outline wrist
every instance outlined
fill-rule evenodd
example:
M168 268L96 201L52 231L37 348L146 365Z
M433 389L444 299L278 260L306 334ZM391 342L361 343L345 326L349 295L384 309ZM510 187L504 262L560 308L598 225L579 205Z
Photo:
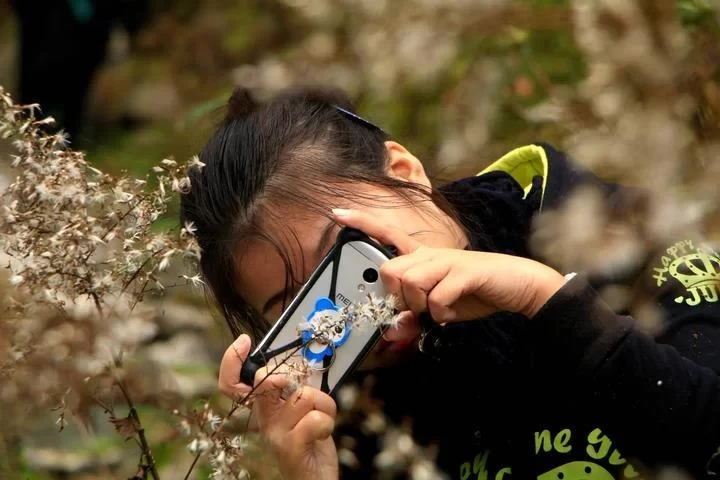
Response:
M545 271L534 279L531 300L522 313L531 320L542 308L569 280L573 275L564 276L552 268L546 267Z

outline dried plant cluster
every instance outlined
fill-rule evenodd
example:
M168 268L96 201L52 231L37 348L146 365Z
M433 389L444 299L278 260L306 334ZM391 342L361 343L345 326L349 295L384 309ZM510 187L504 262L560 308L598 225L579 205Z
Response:
M204 167L195 157L184 167L169 159L163 160L146 179L115 178L89 165L82 154L68 149L63 134L47 135L42 128L53 120L35 118L36 106L15 106L9 94L0 88L0 135L13 141L17 153L13 162L20 172L3 194L0 227L3 261L9 272L7 283L14 288L2 297L5 301L0 328L0 371L3 381L0 403L4 412L57 408L59 429L64 427L67 412L82 417L95 405L103 408L120 436L137 441L140 452L136 478L160 478L134 401L153 401L153 392L136 390L132 358L133 350L155 334L156 326L141 302L146 296L161 294L169 287L203 284L199 276L178 275L170 286L164 278L173 261L195 264L201 255L190 224L182 227L177 235L155 232L152 227L166 211L172 192L182 195L191 188L185 169ZM187 474L188 478L202 456L207 457L215 479L241 479L264 467L257 464L259 441L248 442L242 428L226 428L232 417L252 403L254 391L236 400L224 415L205 403L202 409L174 409L180 433L189 436L187 448L196 457ZM395 324L395 298L368 297L368 301L344 307L339 315L321 319L311 341L323 341L342 322L362 329ZM293 390L301 386L308 376L308 365L294 360L277 366L270 373L289 375Z
M295 354L303 347L313 342L328 344L332 342L332 338L337 329L349 324L358 329L387 327L392 329L397 323L397 298L391 295L382 299L371 293L365 301L352 303L339 310L338 315L319 314L312 318L313 322L304 322L298 325L298 330L312 329L312 337L294 350L282 361L268 363L268 375L285 375L289 381L282 394L286 397L291 394L306 383L314 366L302 356ZM223 428L239 410L251 405L261 381L251 391L235 400L232 407L224 417L216 415L207 403L200 414L194 413L181 421L181 430L194 438L187 447L195 456L196 461L204 454L208 454L214 469L214 478L241 479L246 477L254 462L247 451L251 444L245 436L232 434ZM402 452L403 456L394 463L394 468L402 469L418 459L424 459L420 450L411 440L412 447ZM345 387L341 395L344 400L343 407L349 412L355 407L357 394L354 387ZM395 444L389 441L388 446L378 456L380 467L384 467L381 456L387 457ZM380 419L380 427L384 433L387 426L381 411L376 406L374 416ZM424 469L430 468L425 464Z
M445 479L446 475L438 469L434 462L437 451L435 447L426 447L417 443L413 437L412 425L408 422L399 425L392 422L383 411L382 400L370 395L374 380L370 377L361 384L344 386L338 393L338 426L349 426L360 431L363 436L377 441L380 450L373 460L378 479L391 479L406 473L415 480ZM358 439L351 435L341 435L337 445L339 462L350 469L358 468L360 461L355 453Z
M164 285L159 278L172 260L183 259L194 262L201 254L188 225L177 235L153 232L152 227L166 210L172 192L182 192L190 184L175 161L167 159L154 168L154 176L142 180L126 177L114 178L89 165L82 154L68 149L63 134L47 135L42 127L53 123L52 118L35 118L36 106L17 106L0 86L0 137L12 140L16 153L12 163L19 173L3 194L0 227L3 262L10 272L8 283L16 288L5 300L0 332L3 343L0 352L0 374L4 380L0 400L5 412L53 406L60 407L59 424L63 428L66 408L82 417L91 405L101 405L122 436L136 439L141 448L140 472L158 475L129 389L123 360L141 343L154 335L156 326L137 305L146 295L161 292L170 286L199 282L199 278L183 276L171 285ZM119 394L130 411L119 417L112 403ZM202 167L195 161L191 167Z
M253 447L243 434L229 434L223 431L226 421L235 411L236 406L230 412L228 416L223 417L213 411L209 404L205 403L202 409L191 411L187 414L182 414L176 410L175 414L182 417L179 427L183 435L193 439L186 445L190 453L194 455L196 462L203 455L207 455L214 471L210 478L217 479L240 479L249 478L246 458L253 453Z
M239 411L250 408L262 380L250 392L234 400L233 405L224 416L217 415L207 403L200 412L194 411L189 415L184 415L180 424L182 432L192 438L187 449L195 455L195 463L203 455L207 455L213 468L213 479L242 479L250 476L250 471L255 470L257 453L252 451L253 447L257 448L257 442L248 442L247 433L238 435L225 427ZM290 352L290 356L281 361L268 363L268 375L285 375L289 381L282 394L286 398L306 383L314 366L302 356L294 354L299 352L301 348L313 342L329 344L337 329L349 324L358 329L387 327L392 328L396 325L396 298L392 295L381 299L371 293L364 302L355 302L339 310L339 315L318 314L313 320L312 325L307 321L298 325L298 330L312 329L312 337ZM392 467L402 469L418 459L427 461L406 431L412 447L402 451L402 456ZM355 387L349 386L340 394L344 400L344 407L350 412L356 405ZM393 442L388 441L388 446L378 456L380 468L388 470L382 461L395 447ZM384 434L386 426L381 410L375 407L375 417L380 419L380 428ZM424 464L417 467L424 472L430 467Z
M18 290L10 300L9 311L23 321L5 323L13 326L12 342L13 354L18 359L40 354L76 370L81 378L101 374L123 354L155 332L135 306L148 294L165 290L159 274L176 258L199 259L199 248L186 227L178 236L152 231L152 226L166 210L171 189L181 191L188 182L174 160L164 160L155 168L157 187L148 187L148 179L114 178L88 165L82 154L68 149L62 134L46 135L40 127L53 119L36 120L33 107L14 106L9 95L0 88L0 136L12 139L17 152L12 163L20 173L3 194L0 226L3 260L10 272L8 282ZM55 327L47 324L46 318L77 319L78 325L62 322ZM65 382L55 379L41 384L46 389L57 383L59 390ZM3 390L3 395L12 395L15 388ZM182 284L199 279L184 277Z
M329 344L338 327L342 327L342 323L346 322L357 328L378 328L386 326L396 326L397 296L391 295L381 299L373 293L366 295L367 300L363 302L353 302L343 307L338 311L338 315L320 314L312 319L312 323L306 321L298 325L298 331L310 329L316 341Z

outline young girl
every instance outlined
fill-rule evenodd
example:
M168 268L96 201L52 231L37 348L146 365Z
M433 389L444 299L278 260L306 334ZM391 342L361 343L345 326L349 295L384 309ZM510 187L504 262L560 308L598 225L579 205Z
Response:
M641 478L640 466L678 465L698 477L712 474L720 440L720 358L712 347L720 341L717 284L720 258L686 238L669 247L656 266L648 259L668 321L662 340L666 346L634 329L630 317L616 315L598 296L585 275L556 270L530 258L527 243L534 214L557 208L578 185L595 185L614 201L624 195L621 187L605 184L546 145L532 145L510 152L480 175L433 188L419 159L377 127L354 114L350 103L340 92L289 91L264 104L256 104L247 91L236 91L230 99L228 116L199 156L205 166L190 173L192 191L182 197L182 223L193 222L202 252L202 273L237 339L228 349L221 364L219 386L225 394L235 396L251 389L238 381L243 359L254 341L271 325L327 251L341 226L355 227L383 243L396 246L400 254L380 270L385 287L399 297L403 310L397 329L390 329L367 363L380 373L376 391L390 417L413 419L414 434L422 441L439 444L438 464L452 479L581 479ZM308 386L284 400L277 394L287 380L275 374L261 385L254 408L259 428L277 454L283 474L290 479L336 479L340 474L333 432L336 406L332 398ZM420 312L429 312L437 325L421 335L417 319ZM357 478L369 478L372 464L361 457Z

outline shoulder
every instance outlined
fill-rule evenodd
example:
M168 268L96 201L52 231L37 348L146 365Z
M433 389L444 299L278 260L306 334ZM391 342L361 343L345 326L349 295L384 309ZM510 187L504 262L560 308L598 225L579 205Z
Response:
M601 189L605 194L611 197L633 190L627 187L621 187L614 183L606 181L587 169L565 152L546 142L534 142L534 143L518 147L510 151L481 171L478 175L483 175L499 171L507 173L525 189L527 194L531 191L534 182L541 184L541 195L540 209L552 209L561 205L577 187L591 185Z
M609 259L602 272L586 272L591 285L602 292L606 286L619 286L631 293L634 300L653 309L654 314L646 315L643 325L661 342L671 344L688 358L720 372L720 353L715 353L715 346L720 340L720 255L715 245L710 245L701 238L677 238L649 239L643 241L643 254L633 262L620 264L610 269L612 263ZM604 220L608 237L607 244L611 246L609 225L615 222L635 229L644 222L634 217L648 211L649 193L639 188L605 181L569 155L547 143L538 142L512 150L480 173L503 171L512 176L522 186L531 189L542 182L540 211L560 210L576 189L589 186L600 189L604 195L607 216ZM642 238L642 231L637 231L638 238ZM564 230L557 235L568 234Z

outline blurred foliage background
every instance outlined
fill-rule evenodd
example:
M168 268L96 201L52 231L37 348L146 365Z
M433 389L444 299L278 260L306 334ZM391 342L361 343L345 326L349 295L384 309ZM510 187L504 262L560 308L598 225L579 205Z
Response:
M91 163L104 170L142 175L163 157L185 160L197 152L223 114L223 106L235 85L252 87L262 96L297 82L316 82L341 86L356 100L360 113L382 126L424 161L434 177L449 178L474 173L513 147L540 139L563 147L578 124L559 114L551 99L572 91L588 76L588 53L579 47L576 20L570 0L411 0L149 0L141 10L126 12L133 20L131 29L113 21L103 60L92 78L79 132L71 140L72 147L84 150ZM137 460L100 420L88 431L84 425L71 425L58 436L51 414L28 426L23 438L4 438L4 449L17 457L4 456L5 469L28 479L126 478ZM191 400L214 396L215 371L222 351L231 340L223 325L203 309L203 296L183 292L165 305L164 336L146 350L146 356L173 366L176 386ZM713 142L717 139L720 90L717 86L720 38L717 15L710 0L645 1L635 2L650 13L669 8L689 41L686 67L691 89L704 101L692 115L697 135ZM180 478L192 458L182 452L186 443L172 426L174 419L163 410L148 405L140 407L163 478ZM19 86L20 21L8 2L0 0L0 84L13 93ZM41 81L65 89L66 73L60 69ZM160 227L176 227L175 209L171 211ZM69 56L84 56L83 49L63 52ZM206 478L207 468L197 470L197 478ZM143 2L125 2L133 9ZM9 176L7 163L0 170Z
M402 72L389 93L379 77L377 86L360 82L368 73L351 70L360 48L379 50L367 53L392 60L393 49L388 45L354 45L359 39L347 37L360 30L351 18L306 18L303 5L320 2L151 0L142 26L132 39L119 27L112 32L106 59L94 78L82 133L73 143L87 150L92 161L113 170L127 169L142 174L152 159L173 155L182 159L198 151L218 117L212 113L223 106L235 84L257 84L263 74L263 88L278 88L290 83L295 76L281 65L286 61L307 61L306 69L319 68L310 78L346 87L357 101L360 111L395 135L432 164L439 151L444 128L443 105L454 102L453 95L461 94L455 88L476 64L491 64L494 77L488 85L478 85L474 95L479 99L490 96L497 111L489 125L482 158L474 159L478 166L511 147L536 138L561 139L562 132L532 126L520 116L518 107L538 102L547 96L550 89L576 82L584 76L584 62L574 43L567 0L531 0L503 6L490 18L479 19L478 25L458 33L457 46L435 65L422 65L429 73ZM2 62L0 82L12 92L17 80L18 24L8 5L0 2L0 58ZM685 1L688 22L703 23L703 1ZM377 30L402 25L410 19L374 18ZM409 53L421 58L397 58L398 64L423 62L423 51L409 44ZM384 4L393 2L357 1L358 5ZM332 64L351 68L329 71ZM48 82L63 82L61 76Z
M356 99L360 111L405 143L439 175L447 163L453 165L450 175L474 171L514 146L540 139L561 144L569 125L529 121L522 109L545 101L551 93L575 84L586 76L586 63L576 43L569 0L465 1L436 2L419 0L415 8L390 0L311 1L152 0L126 3L137 9L132 36L119 25L113 27L104 60L93 79L81 133L71 143L87 152L91 161L111 171L145 172L150 161L163 157L187 158L201 148L235 84L273 91L301 80L342 86ZM676 12L697 46L717 43L717 20L710 0L676 0ZM17 83L18 23L8 4L0 1L0 82L12 92ZM479 122L468 132L474 148L456 148L448 138L456 116L476 116ZM61 73L46 81L63 84ZM433 19L424 15L438 11L441 15ZM80 50L66 55L83 55Z

